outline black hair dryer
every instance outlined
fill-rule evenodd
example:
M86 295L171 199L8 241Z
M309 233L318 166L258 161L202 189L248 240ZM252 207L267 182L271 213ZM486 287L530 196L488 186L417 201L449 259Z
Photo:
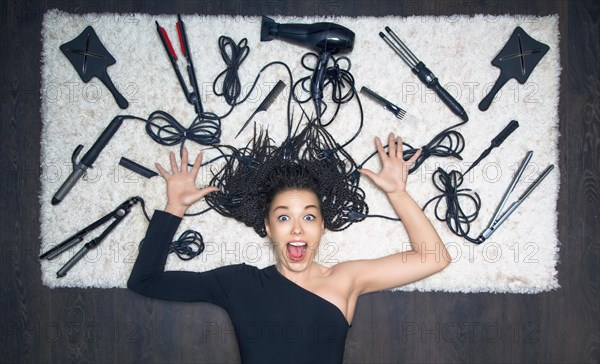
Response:
M315 104L317 118L320 119L321 115L321 101L323 97L323 86L325 79L325 72L329 59L332 54L336 54L349 52L353 49L355 34L349 29L338 24L326 22L315 23L311 24L279 24L269 17L263 16L261 28L261 41L268 41L278 38L292 43L310 48L316 51L319 55L311 80L310 92Z

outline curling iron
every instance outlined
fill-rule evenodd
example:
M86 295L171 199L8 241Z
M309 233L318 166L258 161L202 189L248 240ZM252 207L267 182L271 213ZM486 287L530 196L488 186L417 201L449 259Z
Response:
M121 125L125 117L121 116L116 116L110 123L86 154L81 159L77 164L76 159L84 145L78 145L74 151L71 158L73 169L70 175L61 186L52 199L52 205L56 205L60 203L78 181L85 173L88 168L92 168L92 166L101 152L105 147Z
M436 76L427 68L423 62L419 60L397 35L388 27L384 28L392 38L392 41L382 32L379 33L380 36L392 49L411 69L413 73L417 75L420 80L429 88L435 91L442 101L449 107L452 112L458 116L464 121L468 121L468 116L466 112L457 100L442 86L440 84Z

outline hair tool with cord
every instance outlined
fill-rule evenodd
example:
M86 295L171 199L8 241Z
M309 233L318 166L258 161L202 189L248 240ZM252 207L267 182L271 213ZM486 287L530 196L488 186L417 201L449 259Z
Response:
M435 201L435 217L440 221L444 221L452 233L474 244L481 244L489 237L532 192L554 167L550 165L505 212L501 212L510 194L514 189L516 184L523 173L533 153L529 151L520 166L485 231L480 234L478 238L469 237L471 223L477 219L481 206L481 200L477 193L468 188L461 188L465 175L477 165L495 148L501 145L506 138L519 126L518 121L512 120L492 141L490 145L464 173L454 170L447 172L439 167L432 176L433 184L442 193L425 203L423 210L427 208L429 204ZM465 198L475 206L474 212L468 213L458 199ZM443 200L445 202L446 210L439 209Z
M510 204L506 210L502 210L506 204L510 195L514 190L525 170L533 154L533 151L528 151L526 154L501 200L485 230L480 234L476 240L476 244L481 244L493 234L502 224L521 204L553 169L554 165L549 165L536 179L512 204Z
M123 120L127 117L121 116L116 116L110 123L85 155L81 158L80 162L76 163L76 159L83 147L83 145L78 145L73 152L71 159L73 169L71 173L53 197L52 201L52 205L56 205L60 203L78 181L85 173L88 168L92 168L93 163L94 163L99 155L122 124Z
M178 65L178 57L165 29L159 25L158 21L155 22L161 40L167 54L188 102L193 105L197 114L201 114L203 111L200 92L193 63L186 32L185 27L180 15L178 13L178 19L176 25L181 51L186 62L186 68L192 89L191 92L182 75Z
M136 196L129 199L120 205L114 210L78 232L53 248L41 255L39 259L44 259L51 260L82 241L87 234L104 224L113 218L114 220L100 235L84 245L57 273L58 278L64 277L73 266L86 255L89 250L93 249L104 240L128 214L133 206L140 201L143 204L142 198Z
M382 32L379 33L380 36L394 51L411 69L413 73L417 75L420 80L429 88L435 91L442 101L449 107L451 111L465 121L468 121L468 116L466 112L457 100L448 93L448 91L441 86L436 76L427 68L423 62L418 59L404 43L390 28L386 26L385 29L393 39L391 40Z
M325 22L310 24L279 24L269 17L263 16L261 28L261 41L270 41L276 38L295 44L311 48L318 53L318 59L311 78L310 87L310 93L315 105L316 116L319 121L322 114L322 109L323 89L326 78L326 73L327 65L332 55L349 52L353 49L355 34L349 29L338 24Z

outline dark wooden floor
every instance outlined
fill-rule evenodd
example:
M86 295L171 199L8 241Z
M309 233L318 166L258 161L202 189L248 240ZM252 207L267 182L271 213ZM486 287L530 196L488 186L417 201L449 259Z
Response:
M198 13L204 14L372 15L531 14L538 15L559 14L561 39L560 164L562 175L559 202L559 233L561 244L559 274L560 290L534 295L419 293L379 293L361 297L347 343L346 362L449 362L598 363L600 359L599 306L599 269L600 145L599 2L565 1L379 1L322 0L317 2L276 0L264 1L137 1L27 1L7 0L1 4L1 55L0 212L0 277L1 281L0 320L0 362L238 362L239 358L231 324L223 311L207 304L168 303L144 298L124 289L48 289L40 282L38 192L40 188L40 29L44 12L52 7L75 13L93 12Z

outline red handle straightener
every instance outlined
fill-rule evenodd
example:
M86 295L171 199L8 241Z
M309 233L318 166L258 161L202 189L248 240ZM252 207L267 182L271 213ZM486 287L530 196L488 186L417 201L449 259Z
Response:
M177 77L187 99L195 108L197 114L201 114L203 112L197 80L189 46L184 24L179 14L176 25L181 51L187 63L187 70L192 89L191 92L181 73L178 66L178 57L165 29L156 21L157 30L166 52L170 60Z

